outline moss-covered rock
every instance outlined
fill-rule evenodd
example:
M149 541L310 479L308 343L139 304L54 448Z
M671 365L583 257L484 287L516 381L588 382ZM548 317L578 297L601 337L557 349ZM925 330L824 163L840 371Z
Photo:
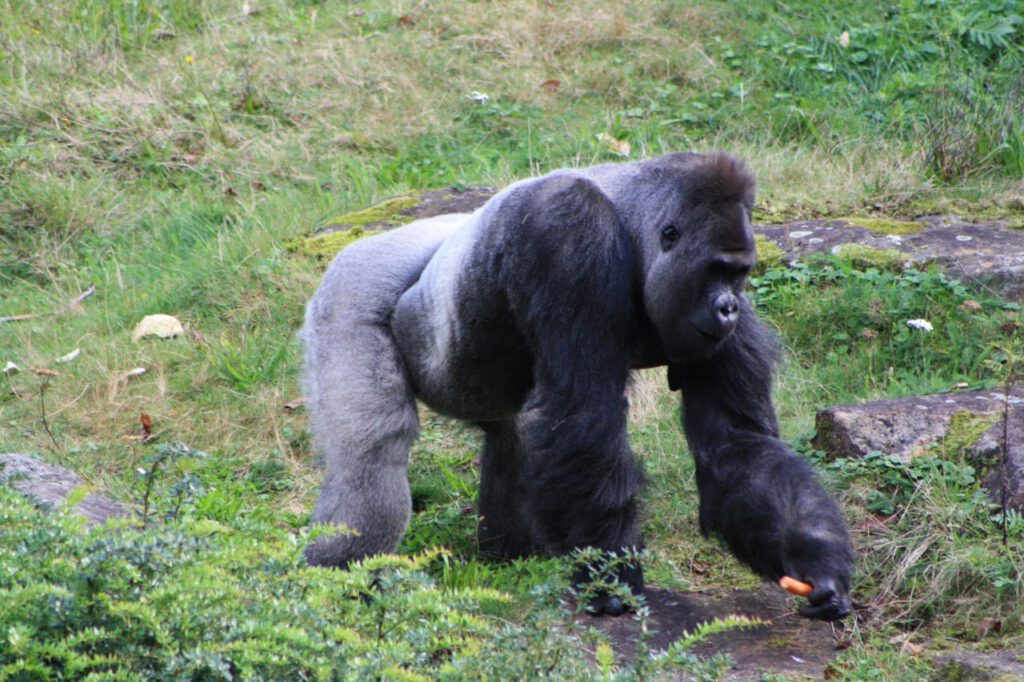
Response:
M833 254L857 268L875 267L881 270L896 271L901 271L907 259L906 255L895 249L880 249L856 243L846 243L834 247Z
M377 233L377 231L370 231L360 226L356 226L349 229L325 233L297 239L285 245L290 251L314 258L331 259L346 247L358 240L369 235Z
M923 228L923 224L912 221L906 221L887 218L869 217L849 216L838 219L853 225L864 228L879 234L890 235L905 235L920 232Z
M419 204L419 192L391 198L362 209L331 216L322 221L313 235L297 239L285 245L290 251L315 258L330 259L353 242L387 228L400 226L412 221L416 218L408 212Z
M779 267L785 264L787 260L787 256L784 250L773 241L762 235L755 235L755 240L757 255L757 262L755 266L755 272L760 273L770 268Z
M406 195L390 198L372 205L366 208L329 217L321 223L321 229L342 229L368 225L397 226L409 222L414 218L403 213L415 207L420 203L419 193L411 193Z
M1000 421L1001 417L1000 413L980 414L966 410L956 412L952 415L945 435L937 446L939 453L943 458L955 461L962 459L978 442L987 431Z
M363 209L330 216L320 221L313 235L298 238L285 245L292 252L308 256L329 259L358 239L410 223L416 220L448 214L468 214L480 207L495 193L494 189L481 187L453 188L417 191L385 200Z

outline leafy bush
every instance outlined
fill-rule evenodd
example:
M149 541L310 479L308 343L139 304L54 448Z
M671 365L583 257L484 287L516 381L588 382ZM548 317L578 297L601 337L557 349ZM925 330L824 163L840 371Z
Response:
M428 550L414 556L378 556L342 571L307 567L301 553L309 539L271 522L240 516L225 524L193 513L161 525L138 526L129 522L89 528L74 512L43 513L5 485L0 490L0 665L0 680L102 679L107 680L282 680L575 679L642 680L669 669L684 669L709 677L728 667L723 655L701 661L688 650L715 632L757 624L743 618L718 619L687 635L665 654L653 655L646 649L631 667L616 667L613 651L603 642L596 665L584 653L582 637L602 643L601 635L578 627L560 598L565 592L560 561L523 561L491 568L477 562L458 563L443 549ZM497 583L531 595L528 601L484 584ZM636 605L643 633L648 612L641 602Z
M562 629L528 627L484 617L485 606L509 600L505 593L481 587L439 587L424 569L443 555L438 550L411 557L379 557L345 572L307 568L300 554L306 540L271 523L239 520L231 525L196 519L143 530L129 525L87 529L74 514L41 514L9 488L0 487L0 565L0 678L30 680L97 678L112 679L420 679L424 676L456 676L462 671L493 667L496 654L515 654L506 672L514 677L548 669L570 676L587 668L575 652L572 633ZM556 599L548 593L537 606L532 620L560 618ZM512 640L531 643L527 649L513 650L500 644Z

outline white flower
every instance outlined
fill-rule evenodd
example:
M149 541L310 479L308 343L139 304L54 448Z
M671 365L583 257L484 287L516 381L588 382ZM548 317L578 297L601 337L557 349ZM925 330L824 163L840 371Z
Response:
M921 331L929 332L933 331L933 326L928 320L922 319L913 319L905 321L907 325L913 328L923 330Z
M486 94L476 91L474 91L465 97L479 104L484 104L490 100L490 96Z
M850 36L848 31L843 31L839 37L839 43L841 47L845 48L850 45Z

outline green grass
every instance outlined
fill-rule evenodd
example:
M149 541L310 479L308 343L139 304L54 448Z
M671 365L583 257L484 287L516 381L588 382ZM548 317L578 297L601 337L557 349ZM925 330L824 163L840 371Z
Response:
M141 502L148 482L158 487L148 528L113 554L116 570L130 573L130 548L167 532L216 546L166 570L207 585L216 559L268 541L288 583L277 601L253 611L253 623L301 617L359 628L372 616L354 607L346 624L302 595L298 548L320 480L303 413L284 406L300 396L297 377L301 351L293 336L325 264L287 249L321 223L405 191L456 185L500 185L557 167L621 160L624 141L635 159L672 150L726 148L748 159L759 180L757 217L764 221L865 214L883 222L938 210L1024 222L1022 96L1024 5L1018 0L797 3L643 0L631 3L581 2L434 3L186 0L0 0L0 317L44 313L37 318L0 324L0 365L15 362L22 372L0 378L0 451L32 452L70 467L122 500ZM1018 308L930 272L903 274L833 260L793 270L779 265L759 273L750 291L790 352L777 393L784 435L799 447L824 404L945 389L960 381L996 386L1019 355ZM943 453L952 468L903 470L884 459L822 467L828 483L845 502L862 557L856 592L872 609L835 671L848 680L895 675L908 663L894 636L911 632L921 646L976 639L979 618L1000 617L1004 628L982 643L1010 647L1022 638L1020 555L997 542L993 515L958 453ZM448 553L423 565L408 594L488 588L506 592L510 601L465 609L509 621L511 630L480 629L476 640L506 642L506 652L473 644L425 663L434 645L392 652L365 670L436 673L460 660L526 671L531 657L565 656L567 640L542 641L560 617L557 607L523 608L564 583L564 562L535 560L506 565L482 560L474 543L477 433L423 412L424 434L411 455L415 514L401 550L408 557L442 546ZM631 434L650 478L645 508L650 574L662 586L729 587L756 583L718 544L698 538L692 468L662 371L645 372L632 391ZM131 341L134 324L153 312L176 315L188 329L179 339ZM155 447L180 442L209 455L175 457L153 478ZM0 641L13 645L9 628L27 613L0 606ZM245 552L238 572L226 566L228 584L262 564ZM156 445L139 443L141 413L152 416ZM18 524L64 534L17 506ZM928 318L936 329L924 335L904 322ZM19 575L29 584L39 564L24 560ZM884 536L863 533L883 512ZM71 309L67 304L93 285L96 293ZM77 347L82 354L70 364L54 362ZM216 666L209 648L193 665ZM230 533L206 533L211 522L232 528ZM56 377L38 376L32 368L57 369Z

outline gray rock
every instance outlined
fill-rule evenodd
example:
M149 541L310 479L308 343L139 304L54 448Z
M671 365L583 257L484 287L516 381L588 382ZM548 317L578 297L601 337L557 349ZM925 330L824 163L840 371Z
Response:
M901 461L908 462L948 436L954 416L963 414L988 418L992 424L974 444L966 443L966 455L978 472L993 501L1000 504L1005 492L1007 505L1024 510L1024 387L1018 386L1009 391L1009 410L1004 409L1007 399L1002 390L996 389L900 398L861 404L832 406L818 412L816 420L816 434L812 445L833 457L860 457L875 451L897 456ZM1003 457L1003 413L1007 414L1007 454Z
M940 675L937 679L956 681L985 681L1006 682L1024 680L1024 649L978 652L966 650L940 654L935 658Z
M52 509L60 505L77 488L82 487L82 482L76 474L61 467L49 464L29 455L14 453L0 455L0 483L6 483L28 497L41 508ZM126 516L129 512L125 505L95 493L90 493L75 506L75 510L87 518L90 523L102 523L108 519Z
M999 419L967 452L968 457L982 473L984 484L988 489L994 502L1000 505L1004 503L1010 508L1024 510L1024 405L1013 405L1009 412L1004 431L1003 419ZM1004 457L1003 447L1006 443L1006 452Z
M906 462L946 436L953 416L959 413L995 416L1002 413L1004 404L1003 390L991 389L889 399L868 403L832 406L818 412L816 419L816 435L813 441L815 447L835 457L862 457L870 452L877 451L896 456ZM1024 387L1015 387L1010 394L1010 405L1024 403Z
M871 248L880 251L898 251L903 252L902 245L904 237L895 235L883 235L869 229L838 220L808 220L782 225L755 226L755 232L773 242L786 253L790 260L796 260L817 254L835 253L838 247L849 244L854 244Z
M778 226L756 226L755 231L776 244L792 261L818 253L835 253L845 245L852 244L901 255L904 259L904 266L922 268L934 264L956 279L987 285L1002 296L1016 300L1024 300L1024 232L1008 228L1001 222L968 223L958 216L929 216L913 220L921 229L904 234L884 234L841 220L809 220Z

